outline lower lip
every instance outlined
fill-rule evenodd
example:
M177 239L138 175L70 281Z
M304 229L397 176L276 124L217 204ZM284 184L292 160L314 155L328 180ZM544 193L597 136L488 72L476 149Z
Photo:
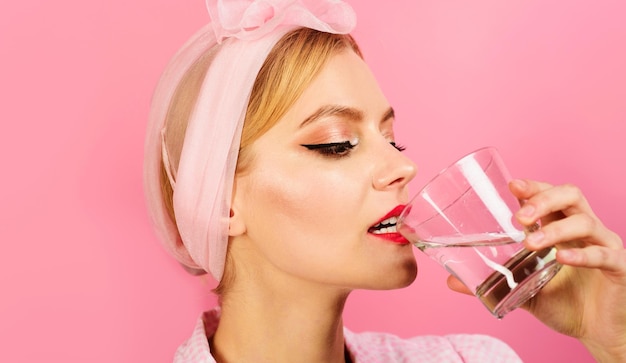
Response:
M403 236L399 233L391 233L379 234L369 233L369 234L382 239L398 244L409 244L410 242Z

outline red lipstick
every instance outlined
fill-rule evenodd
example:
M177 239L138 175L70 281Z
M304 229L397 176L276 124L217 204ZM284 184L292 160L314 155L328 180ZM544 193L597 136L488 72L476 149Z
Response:
M392 217L399 217L402 211L404 210L405 206L406 205L398 205L389 212L375 223L374 225L382 222L383 221Z
M407 244L410 242L403 236L397 232L396 225L397 219L406 206L404 205L398 205L385 215L381 218L368 229L368 233L391 242L401 244Z

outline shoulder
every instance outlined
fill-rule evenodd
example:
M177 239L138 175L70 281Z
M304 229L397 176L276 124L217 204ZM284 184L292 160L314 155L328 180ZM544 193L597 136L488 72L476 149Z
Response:
M208 343L207 336L212 336L214 333L219 321L220 313L219 307L218 308L205 312L197 321L192 334L191 337L178 347L173 360L174 363L215 363L215 359L211 356L210 348Z
M478 362L482 363L497 362L517 363L522 361L513 350L505 343L498 339L485 335L463 334L440 336L422 336L404 339L392 334L374 332L354 333L345 329L346 345L358 362L452 362Z
M477 334L458 334L454 335L449 335L445 337L455 349L464 357L471 357L471 360L465 361L478 362L521 362L521 360L511 347L504 342L496 338L490 336Z

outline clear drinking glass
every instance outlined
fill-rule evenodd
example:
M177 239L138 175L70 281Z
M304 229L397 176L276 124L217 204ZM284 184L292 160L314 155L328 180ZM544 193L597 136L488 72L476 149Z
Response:
M436 261L468 287L494 316L500 319L532 297L559 271L560 267L555 258L556 248L548 248L538 251L527 251L521 242L529 230L540 228L538 224L526 229L517 223L513 215L520 208L520 203L508 189L509 174L497 150L492 147L486 147L469 154L442 171L421 190L406 207L398 221L398 231L420 250Z

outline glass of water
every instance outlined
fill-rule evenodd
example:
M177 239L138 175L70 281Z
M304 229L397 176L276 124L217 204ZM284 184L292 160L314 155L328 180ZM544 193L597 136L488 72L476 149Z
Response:
M532 297L558 272L561 266L555 259L556 249L552 247L537 251L529 251L521 244L527 232L540 228L538 224L525 228L516 222L514 214L520 207L520 203L508 189L509 173L496 148L486 146L462 158L441 172L424 187L405 208L398 221L398 231L414 245L466 285L494 316L500 319Z

